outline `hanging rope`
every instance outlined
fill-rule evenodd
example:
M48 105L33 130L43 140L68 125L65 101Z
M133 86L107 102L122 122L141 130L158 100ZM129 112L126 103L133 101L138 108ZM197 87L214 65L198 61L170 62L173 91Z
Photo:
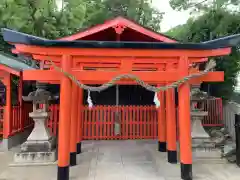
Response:
M81 88L88 91L92 92L92 91L96 92L100 92L105 90L109 88L110 87L114 86L116 82L122 79L131 79L133 80L146 89L153 92L157 92L166 90L172 88L177 88L177 87L193 78L200 77L206 74L216 66L216 64L214 60L210 60L206 67L204 71L199 73L189 75L178 81L174 82L171 84L165 86L159 87L152 86L146 83L140 79L135 75L131 74L124 74L117 76L110 81L98 87L88 86L82 83L78 80L72 75L70 73L66 72L61 68L57 66L56 65L52 60L49 60L51 64L54 68L57 71L62 73L69 78L74 82Z

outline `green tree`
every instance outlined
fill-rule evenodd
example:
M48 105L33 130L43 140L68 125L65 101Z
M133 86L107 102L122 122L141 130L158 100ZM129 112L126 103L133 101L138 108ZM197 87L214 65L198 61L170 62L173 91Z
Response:
M43 0L39 1L35 0L0 0L0 27L8 28L27 33L42 37L54 39L66 35L71 34L75 32L82 27L86 10L86 5L84 0L64 0L61 10L58 9L57 5L55 0ZM1 39L1 43L0 48L4 51L9 50L8 46Z
M163 13L152 7L151 2L150 0L100 0L92 1L90 0L87 4L88 7L87 10L88 21L85 21L85 25L86 27L91 26L95 24L103 23L106 19L110 19L119 16L121 16L129 18L137 22L142 25L152 29L156 31L160 31L160 25L162 18Z
M48 38L56 38L63 34L67 34L72 32L81 27L84 20L86 6L84 0L64 0L62 8L60 11L58 8L55 0L43 0L39 1L33 0L2 0L0 3L0 15L1 19L0 23L1 27L5 27L17 30L23 32L31 34Z
M176 28L172 29L168 33L180 41L185 42L199 42L206 41L217 38L229 35L240 33L240 13L235 12L230 12L226 10L220 9L213 9L201 16L196 19L189 19L185 25L180 26L180 29ZM239 63L240 61L240 53L239 48L234 48L230 56L216 58L217 65L215 70L224 71L225 73L225 81L220 83L210 83L210 87L208 83L203 83L203 87L205 90L209 90L212 95L226 99L229 99L232 95L234 88L236 84L236 76L240 69Z
M184 25L179 25L167 31L165 34L171 37L177 37L181 38L182 34L185 33L187 27L185 27L189 24L182 24Z
M235 8L239 8L240 0L171 0L169 1L172 8L176 10L185 10L190 9L194 11L207 11L211 9L225 9L229 7L230 7L229 10L231 10L230 8L234 7L235 5Z

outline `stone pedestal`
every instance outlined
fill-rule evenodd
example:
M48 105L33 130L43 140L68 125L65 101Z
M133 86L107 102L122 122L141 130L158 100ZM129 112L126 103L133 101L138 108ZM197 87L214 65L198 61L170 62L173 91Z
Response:
M56 150L53 150L49 152L42 151L44 152L39 151L37 152L23 152L15 153L14 158L14 163L10 165L14 166L18 166L33 165L47 165L54 164L54 161L55 163L57 157L56 154Z
M192 144L193 156L193 160L207 160L205 161L212 160L220 160L221 158L221 150L216 148L215 145L215 143L211 141L211 139L207 132L205 131L202 125L202 119L209 114L207 113L209 112L201 111L199 112L193 112L191 113L192 117L192 133L191 131L192 139Z
M202 125L202 119L209 114L207 113L209 112L203 111L199 111L201 112L195 111L197 112L191 112L192 120L192 128L191 135L193 139L201 138L199 139L207 138L207 139L211 137L207 134Z
M46 128L45 123L46 120L49 116L49 112L45 112L40 109L39 108L38 112L32 112L28 115L34 120L34 125L35 125L33 130L25 143L21 145L21 150L27 152L50 151L55 147L55 138L51 136L49 132L47 126Z
M48 102L50 98L51 97L49 92L41 89L31 93L30 93L28 97L24 97L23 99L27 101L33 101L33 112L29 113L29 116L33 119L34 123L34 128L33 130L27 139L27 141L21 145L21 152L15 154L14 159L14 163L25 165L30 164L47 164L52 163L56 161L56 152L55 148L56 146L56 142L55 137L52 137L49 132L48 128L46 126L46 121L49 117L48 106Z

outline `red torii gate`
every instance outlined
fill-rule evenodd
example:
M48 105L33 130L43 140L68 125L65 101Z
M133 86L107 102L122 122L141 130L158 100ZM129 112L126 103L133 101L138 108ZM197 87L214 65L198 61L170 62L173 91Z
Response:
M192 64L206 62L208 57L227 55L231 52L231 47L238 42L240 35L233 36L203 43L194 44L147 42L143 43L139 42L115 42L81 41L48 40L9 30L4 28L3 35L5 40L15 45L17 53L31 54L34 59L38 59L46 61L50 59L60 65L63 71L70 73L83 83L88 84L104 83L116 76L122 74L132 74L137 76L144 81L151 84L165 84L177 81L191 74L189 67ZM45 82L58 83L59 81L61 85L60 104L59 138L58 149L58 180L69 180L69 164L75 165L76 161L76 143L80 143L76 139L77 131L77 127L72 125L77 125L77 100L78 92L76 84L71 82L70 78L52 69L42 70L28 70L23 72L23 80L35 80ZM208 74L190 81L181 85L178 90L179 96L179 132L180 150L181 172L181 178L188 180L192 179L192 158L191 135L190 106L190 83L199 83L203 81L223 81L223 72L209 72ZM167 90L166 100L167 114L167 143L169 147L169 151L176 156L176 128L174 113L170 113L175 109L175 104L172 100L173 96L173 90ZM105 64L118 65L117 68L107 71L89 70L85 69L87 63L98 62L104 67ZM133 82L126 80L121 80L117 84L133 84ZM146 64L151 64L151 70L144 69ZM165 129L160 122L159 129ZM159 140L161 144L161 135L159 135ZM71 112L71 121L68 120Z

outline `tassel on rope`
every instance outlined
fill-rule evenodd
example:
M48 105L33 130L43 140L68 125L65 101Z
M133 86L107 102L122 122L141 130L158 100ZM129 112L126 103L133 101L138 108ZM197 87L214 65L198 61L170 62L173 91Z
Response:
M157 109L158 108L160 107L160 102L157 95L157 92L155 92L154 98L154 102Z
M88 104L88 107L91 108L93 107L93 103L91 98L91 94L89 93L91 93L89 89L88 92L88 96L87 100Z

